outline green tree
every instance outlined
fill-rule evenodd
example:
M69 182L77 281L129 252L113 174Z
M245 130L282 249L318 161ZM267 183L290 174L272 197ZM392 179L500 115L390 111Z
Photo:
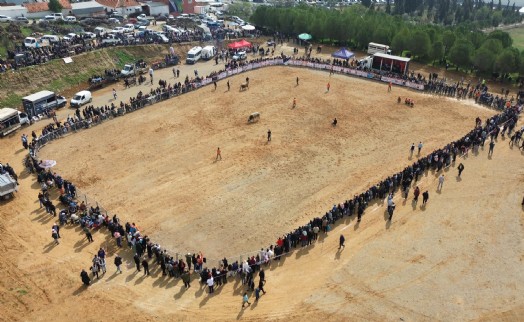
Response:
M389 28L383 27L379 27L373 32L372 41L374 42L384 44L388 44L390 43Z
M424 57L428 55L430 50L430 39L427 33L421 30L418 30L413 33L411 37L408 41L408 47L414 56L420 57Z
M493 13L491 20L491 25L494 27L498 27L501 23L503 19L501 11L497 11Z
M508 48L501 52L496 58L494 67L495 71L502 74L511 73L516 71L518 67L519 58L514 50Z
M484 72L492 72L496 56L493 52L488 49L484 47L482 47L476 51L473 58L473 62L479 71Z
M57 0L49 0L48 7L50 11L57 13L61 12L63 8L59 1Z
M237 2L231 4L228 9L228 13L231 15L237 16L241 18L246 20L252 16L253 12L253 7L251 3L247 2ZM59 0L55 0L53 1L57 1ZM54 0L49 0L52 1Z
M442 59L444 55L444 44L441 42L443 41L436 41L432 44L430 52L430 57L432 60L433 61Z
M451 62L457 66L457 71L459 67L465 68L469 68L471 64L471 58L473 54L474 49L473 45L469 42L462 39L457 39L454 44L451 48L449 52L449 58Z
M456 37L453 31L449 30L446 30L443 34L443 38L442 36L444 47L445 45L445 54L447 54L450 50L454 43L455 43Z
M497 30L492 32L488 35L488 39L497 39L501 41L503 47L506 48L510 47L511 46L513 41L510 35L506 32L499 30Z
M481 48L487 49L495 55L498 55L503 49L502 43L499 39L489 38L491 39L487 39L482 45Z
M410 34L409 30L406 28L404 28L396 34L395 35L392 40L392 46L393 50L401 54L404 50L408 48L409 44Z

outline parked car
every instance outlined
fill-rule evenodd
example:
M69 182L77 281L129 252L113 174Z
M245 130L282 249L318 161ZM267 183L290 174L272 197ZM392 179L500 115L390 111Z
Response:
M29 20L25 17L19 16L21 17L16 17L13 21L16 23L29 24Z
M65 19L65 21L72 23L73 22L77 22L77 20L75 16L67 16Z
M49 15L55 17L56 20L65 20L63 14L61 13L51 13L53 14Z
M147 18L148 17L144 14L141 14L137 16L137 19L140 20L146 20Z
M60 38L58 36L54 35L45 35L40 38L43 41L47 40L50 43L56 43L60 41Z
M71 41L77 38L78 36L74 33L68 33L67 35L63 37L63 40L66 41Z
M240 51L238 52L233 56L233 60L242 60L247 58L246 52L244 51Z
M134 25L130 23L129 23L125 25L124 26L124 32L133 32L134 30Z
M120 26L118 26L114 28L111 32L121 34L125 32L125 28Z
M138 25L143 26L149 26L150 24L149 20L139 20L137 23Z
M45 17L41 19L40 18L39 23L44 23L55 22L59 20L60 19L52 15L47 15L45 16L43 16Z
M82 33L81 34L82 38L87 39L92 39L96 38L96 34L95 34L91 32L84 32Z
M117 38L117 34L116 34L110 33L112 34L107 34L102 40L102 44L109 45L117 45L122 43L122 41L118 36Z
M4 15L0 15L0 22L11 22L13 19L10 17Z
M120 21L118 19L114 18L109 18L108 21L109 24L120 24Z
M30 125L30 120L27 114L23 112L18 111L20 122L21 125Z
M97 27L95 28L94 29L94 33L97 35L102 36L106 34L107 32L105 28L101 27Z

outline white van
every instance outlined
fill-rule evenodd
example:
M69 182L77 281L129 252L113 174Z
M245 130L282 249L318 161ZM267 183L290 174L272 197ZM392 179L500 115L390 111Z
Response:
M200 60L202 52L202 47L198 46L191 48L188 52L186 62L188 64L194 64L199 60Z
M70 104L71 107L80 107L85 104L90 103L92 100L92 96L90 91L85 90L79 92L75 94L73 98L71 99Z
M201 55L202 59L207 60L214 58L217 52L216 53L216 48L213 46L206 46L202 49L202 53Z
M54 35L45 35L41 37L41 40L46 40L50 43L55 43L60 41L60 38L58 36Z

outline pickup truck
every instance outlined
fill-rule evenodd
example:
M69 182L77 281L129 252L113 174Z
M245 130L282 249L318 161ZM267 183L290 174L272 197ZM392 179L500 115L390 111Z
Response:
M107 45L117 45L122 43L122 40L114 34L109 34L104 38L102 40L102 44Z
M121 71L121 76L123 77L134 76L146 73L147 71L147 66L143 61L139 61L134 64L126 64L122 70Z

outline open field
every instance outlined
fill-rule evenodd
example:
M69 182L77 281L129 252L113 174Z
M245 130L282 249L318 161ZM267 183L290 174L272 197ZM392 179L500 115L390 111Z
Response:
M479 115L483 120L494 112L467 102L432 97L394 87L392 94L386 94L386 85L337 75L297 69L272 67L231 78L232 91L225 93L225 82L220 82L216 93L209 87L145 109L52 143L41 151L41 156L59 161L55 169L124 220L133 220L156 241L173 250L202 250L212 262L223 256L234 256L274 242L276 237L322 213L333 205L413 162L408 159L410 143L424 141L423 155L467 133ZM367 210L361 223L346 217L329 235L310 247L301 249L266 268L267 294L244 311L239 307L245 287L234 278L210 297L195 279L187 291L180 280L167 279L153 262L150 278L134 271L130 252L109 247L107 274L87 289L80 284L79 271L89 267L90 259L99 248L114 244L104 231L94 233L94 243L87 243L79 227L62 227L60 245L54 247L49 232L54 219L38 208L37 187L32 176L20 174L20 191L12 201L0 203L0 248L3 252L0 285L1 321L60 321L67 320L106 321L117 317L130 321L191 321L197 316L201 321L262 320L307 321L317 319L332 321L463 321L467 320L518 321L524 314L524 275L521 271L524 258L524 209L521 205L524 183L523 154L499 136L492 159L487 159L487 149L463 161L466 168L460 180L455 178L457 165L445 170L447 180L441 193L436 192L436 174L430 171L418 185L431 193L427 208L396 197L397 209L391 224L385 220L385 204L377 203ZM19 138L21 131L0 141L1 163L8 162L20 171L24 154ZM110 103L111 88L95 92L94 105ZM113 258L117 252L125 259L124 274L114 274ZM396 96L415 98L415 109L396 104ZM150 87L144 86L117 90L122 98ZM254 111L262 112L260 123L246 125L247 116ZM250 76L250 90L239 94L237 85ZM157 71L155 76L173 82L170 70ZM346 248L338 253L338 235L346 235ZM196 65L202 74L214 68L210 63ZM223 161L214 162L216 146L221 146ZM30 133L46 124L42 121L21 132ZM266 129L271 128L274 140L266 145ZM191 74L194 66L182 66L182 75ZM329 125L334 116L340 121L336 129ZM292 97L297 97L299 107L291 109ZM62 120L73 110L59 111ZM326 82L330 81L331 93L325 93ZM297 88L293 82L298 75L301 83Z
M524 26L519 26L521 27L513 28L505 30L510 35L513 40L513 46L517 48L522 51L523 49L524 51Z

